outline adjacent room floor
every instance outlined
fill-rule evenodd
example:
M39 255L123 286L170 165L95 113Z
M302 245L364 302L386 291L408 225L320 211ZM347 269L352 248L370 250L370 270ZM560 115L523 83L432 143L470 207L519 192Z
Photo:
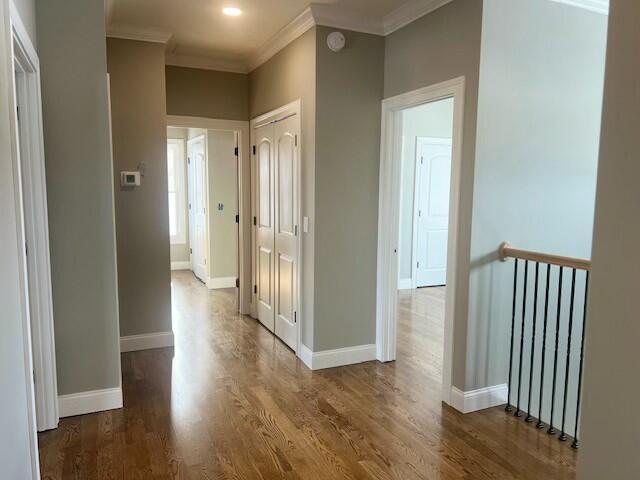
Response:
M289 349L251 318L236 315L234 291L208 291L190 272L174 272L172 278L175 349L169 348L122 354L124 409L64 419L57 430L40 434L42 478L51 479L335 479L555 479L574 478L576 454L570 447L496 408L464 416L440 403L443 289L422 289L399 294L398 361L390 364L370 363L315 372L309 371Z

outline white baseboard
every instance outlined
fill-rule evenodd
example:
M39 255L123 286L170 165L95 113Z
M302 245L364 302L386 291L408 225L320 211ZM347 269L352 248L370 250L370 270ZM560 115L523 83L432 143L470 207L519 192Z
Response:
M236 288L236 277L218 277L216 278L209 278L207 282L207 287L210 289L217 289Z
M339 349L313 352L303 344L301 348L300 355L301 360L312 370L331 368L359 363L376 360L376 345L363 345L343 348Z
M122 353L127 352L151 349L170 347L174 345L174 336L173 332L161 332L157 333L154 333L128 336L120 337L120 347Z
M190 261L178 261L174 262L171 262L171 269L172 271L179 270L191 270L191 265Z
M411 278L408 278L404 279L400 279L398 285L398 289L402 290L405 289L412 289L413 287L413 283Z
M507 403L508 388L507 383L464 392L455 387L451 388L451 406L457 410L465 414L505 404Z
M123 407L123 398L121 386L114 388L91 391L82 392L74 394L62 395L58 396L59 408L59 414L61 418L98 412L108 410L118 409Z

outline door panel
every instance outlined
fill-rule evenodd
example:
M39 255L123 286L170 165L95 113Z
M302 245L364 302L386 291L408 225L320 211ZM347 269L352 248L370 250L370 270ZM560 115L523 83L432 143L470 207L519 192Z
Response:
M274 125L266 125L255 130L256 150L255 164L258 172L256 190L256 204L257 219L256 246L257 256L256 275L258 320L273 333L275 321L274 296L275 270L273 263L274 255L274 193L275 170L274 159Z
M417 255L417 287L441 285L446 284L446 269L449 211L449 203L452 145L450 139L434 139L418 138L416 172L418 179L417 204L418 208Z
M298 116L292 116L275 124L274 138L275 142L276 174L277 182L275 192L276 217L275 254L278 261L276 266L277 290L277 314L275 318L275 333L280 338L290 347L295 350L297 346L297 337L295 305L296 291L295 273L298 267L296 228L297 208L296 200L297 184L298 152L297 140L298 130Z
M190 208L189 212L190 220L190 236L192 265L192 269L195 275L202 281L206 283L207 279L206 248L207 241L206 228L207 177L206 162L205 137L201 136L191 140L188 143L189 175L189 188Z

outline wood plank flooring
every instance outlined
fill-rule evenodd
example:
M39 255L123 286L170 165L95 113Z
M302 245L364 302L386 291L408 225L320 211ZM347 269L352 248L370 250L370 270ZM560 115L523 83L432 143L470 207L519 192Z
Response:
M444 288L401 292L399 298L398 360L390 364L369 363L315 372L309 371L284 345L252 319L235 314L233 291L209 291L188 272L173 272L172 281L175 347L122 354L124 409L63 419L58 429L39 435L43 479L236 479L383 479L574 479L576 453L555 439L496 408L464 416L439 402L441 372Z

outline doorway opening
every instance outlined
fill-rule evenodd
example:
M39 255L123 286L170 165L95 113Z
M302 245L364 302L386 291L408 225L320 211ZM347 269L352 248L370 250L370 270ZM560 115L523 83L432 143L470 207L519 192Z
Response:
M464 97L464 77L383 100L378 243L378 273L376 335L377 359L383 362L395 361L399 350L403 356L417 358L436 382L442 385L441 399L450 405L452 371L455 281L459 199L461 171L462 117Z
M232 294L238 312L245 313L246 277L242 269L245 263L241 246L245 230L241 213L244 203L242 199L242 175L248 173L242 164L246 150L241 144L247 136L246 122L172 117L168 119L167 136L167 158L170 250L172 279L179 278L187 271L209 290L224 290Z

